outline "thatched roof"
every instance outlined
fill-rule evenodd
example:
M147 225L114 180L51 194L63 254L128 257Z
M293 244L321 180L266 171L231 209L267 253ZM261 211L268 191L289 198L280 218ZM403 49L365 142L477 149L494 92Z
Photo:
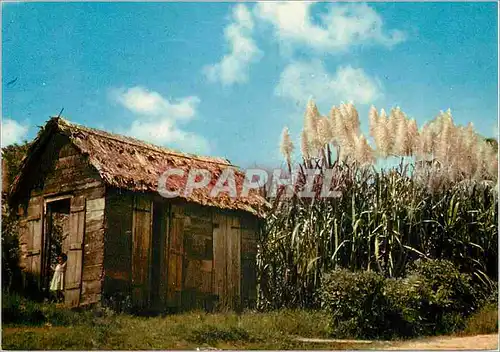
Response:
M179 168L184 170L186 177L170 177L167 187L173 187L181 190L180 198L203 205L226 209L239 210L262 216L267 203L263 197L258 194L257 190L252 190L247 197L241 197L240 194L245 175L225 158L205 157L175 151L144 142L136 139L106 132L71 123L61 118L51 118L39 133L30 148L23 162L20 174L15 178L11 190L11 194L15 194L18 190L23 173L29 163L37 163L35 152L44 146L52 134L59 133L68 137L70 141L87 159L89 164L96 169L102 179L107 185L123 189L139 192L157 192L159 176L168 168ZM226 193L221 193L216 197L210 197L209 193L221 172L227 168L233 168L235 172L235 179L239 197L232 198ZM214 177L207 187L193 190L192 194L184 197L182 193L183 189L182 185L186 182L188 171L193 168L209 170Z

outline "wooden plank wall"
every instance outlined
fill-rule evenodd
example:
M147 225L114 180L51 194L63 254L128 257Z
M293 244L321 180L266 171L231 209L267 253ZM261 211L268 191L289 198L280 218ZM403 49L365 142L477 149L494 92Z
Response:
M106 218L106 232L104 252L104 266L105 276L103 292L106 298L113 298L113 300L123 301L131 294L131 275L132 263L131 259L132 243L132 230L133 194L130 192L113 188L107 188L106 193L105 220Z
M37 259L36 253L42 246L43 217L44 199L63 194L67 194L76 197L83 197L86 201L84 238L83 239L82 278L80 304L85 304L98 302L100 298L103 275L104 221L105 187L96 170L89 166L85 158L69 142L68 138L62 135L55 135L40 156L36 169L30 171L33 177L30 181L31 186L25 212L21 216L21 236L20 240L21 258L21 264L28 275L38 275L41 271L41 260ZM33 220L38 216L33 213L40 213L40 220Z
M20 219L19 228L20 260L20 266L27 274L25 280L25 284L31 288L39 290L41 282L42 260L41 261L42 251L43 221L43 198L40 196L35 196L29 199L25 215Z
M237 214L233 213L216 210L213 215L214 229L213 233L214 239L214 275L215 279L214 292L219 298L219 310L238 310L242 308L241 293L241 238L240 218Z
M184 260L183 289L182 302L183 308L188 309L194 308L212 310L214 302L213 291L213 234L212 209L208 207L203 207L197 204L187 203L184 208L184 244L185 256Z
M132 303L137 309L149 307L151 298L150 294L151 280L150 274L151 254L152 218L152 205L151 198L147 195L135 194L134 201L132 228L132 266L131 270L132 280Z
M102 182L97 171L88 164L84 156L79 153L79 151L70 144L67 137L60 135L55 135L38 161L38 169L34 171L34 187L31 192L31 197L41 195L45 195L103 187Z
M168 246L168 267L167 271L168 277L167 300L167 307L181 307L181 300L183 275L184 253L184 207L178 205L172 204L171 209L170 228Z
M158 214L157 216L161 217L161 223L159 227L160 231L159 241L160 245L159 252L160 258L159 279L160 281L158 286L159 304L163 308L168 306L169 286L168 276L169 258L169 244L171 221L171 209L170 204L164 202L162 212L163 210L163 214Z
M70 203L69 228L68 247L66 251L68 259L67 262L65 280L65 302L68 307L79 307L82 290L83 242L84 241L86 216L86 197L81 195L71 198Z
M86 197L85 229L83 261L82 284L82 290L80 302L81 305L96 303L101 300L102 286L104 279L104 242L105 224L104 220L105 202L105 187L101 186L76 193L77 195Z
M257 301L257 268L256 264L258 232L258 219L250 214L242 214L241 219L241 232L242 242L241 249L241 285L242 303L245 308L255 308Z

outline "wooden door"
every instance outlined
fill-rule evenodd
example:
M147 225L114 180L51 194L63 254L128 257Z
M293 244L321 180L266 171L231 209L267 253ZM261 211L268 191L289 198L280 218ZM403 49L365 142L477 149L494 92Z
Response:
M137 308L144 308L149 307L150 299L150 273L151 251L152 219L152 204L150 199L144 195L136 195L134 199L132 241L132 299L133 305Z
M241 305L241 284L240 280L241 272L241 235L240 222L238 217L233 215L217 212L215 212L213 218L214 267L214 293L218 298L218 305L220 310L228 310L239 309Z
M221 309L227 305L225 301L226 293L226 247L225 243L226 231L226 224L225 217L218 211L214 211L213 216L213 249L214 253L213 255L214 261L213 266L214 294L218 300L218 308Z
M242 304L244 308L255 308L257 300L257 270L256 266L257 250L258 223L257 219L245 214L241 219L241 298Z
M227 296L227 300L230 309L239 311L241 307L241 279L240 281L241 273L241 236L240 219L236 216L228 216L227 219L227 265L227 281L228 285Z
M65 280L65 302L68 307L77 307L80 303L82 284L83 254L84 237L85 229L86 200L84 196L76 196L71 199L70 204L69 227L67 260Z
M169 249L170 227L171 223L170 218L170 205L166 204L163 207L164 212L163 217L162 227L160 240L161 255L160 260L160 275L159 292L159 296L160 304L164 307L168 306L169 288L168 267L169 269Z
M183 273L184 245L183 233L184 231L184 211L183 207L176 205L171 205L171 220L169 244L168 263L169 261L168 270L167 306L172 307L181 307L181 297Z
M30 283L34 283L37 288L41 289L41 281L42 261L41 256L43 228L43 219L42 215L43 211L42 207L43 201L41 197L32 197L29 201L27 212L27 217L24 225L27 237L26 270L31 277L29 279Z

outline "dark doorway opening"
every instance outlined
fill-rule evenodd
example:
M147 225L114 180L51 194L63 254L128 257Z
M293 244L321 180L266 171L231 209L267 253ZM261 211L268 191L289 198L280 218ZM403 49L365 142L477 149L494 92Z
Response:
M46 204L45 226L43 248L43 257L42 270L43 278L42 283L44 291L48 293L51 280L54 272L54 268L57 264L57 258L59 254L66 252L67 246L66 240L67 240L69 233L70 198L60 199L61 200L49 201Z
M163 236L165 225L165 221L164 217L165 213L165 208L164 204L157 202L153 202L153 209L152 231L151 262L151 276L150 274L151 300L152 308L158 308L161 304L160 290L161 274L161 256L163 252L162 250L164 245Z

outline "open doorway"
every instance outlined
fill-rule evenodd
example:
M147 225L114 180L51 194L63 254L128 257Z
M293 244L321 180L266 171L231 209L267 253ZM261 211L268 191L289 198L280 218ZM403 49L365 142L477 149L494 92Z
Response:
M162 249L164 245L165 211L165 205L159 202L154 202L153 205L152 234L151 259L150 273L151 295L150 297L151 301L151 305L154 310L162 305L160 289L160 284L162 280L161 269L162 259L161 257L163 252Z
M70 198L62 198L64 199L50 200L46 201L45 227L43 249L43 265L42 269L43 277L43 288L48 294L51 279L54 273L54 268L57 264L57 258L59 254L67 252L68 247L67 240L69 235L70 227L69 219L70 215Z

